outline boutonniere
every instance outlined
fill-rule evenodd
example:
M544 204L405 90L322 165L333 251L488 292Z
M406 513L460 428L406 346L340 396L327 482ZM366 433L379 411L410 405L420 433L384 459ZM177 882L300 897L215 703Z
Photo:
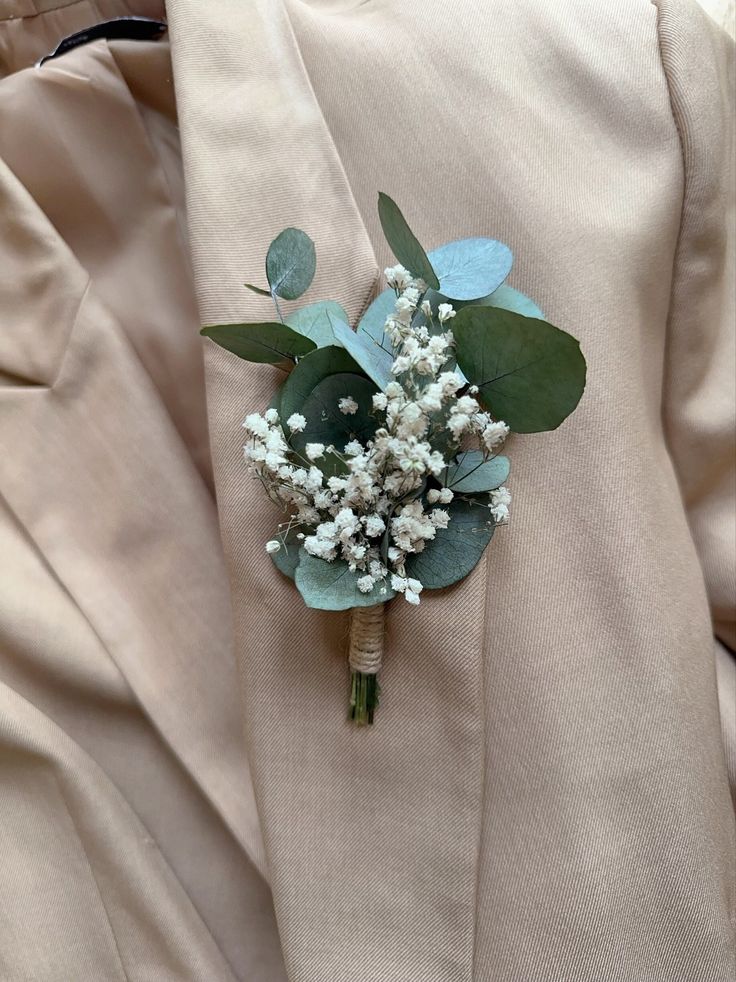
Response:
M471 238L450 242L426 254L392 198L380 193L378 207L383 232L399 264L385 270L387 288L372 302L354 330L342 306L330 299L284 313L280 301L294 301L310 287L316 268L315 245L304 231L287 227L270 245L264 262L268 288L245 285L274 301L276 321L203 327L201 333L243 359L291 368L268 408L246 414L244 454L247 468L286 517L263 544L279 570L293 580L308 607L351 612L349 716L357 725L372 723L378 701L385 604L395 598L418 605L424 591L443 588L462 580L476 566L497 528L508 521L511 494L506 486L510 464L500 452L509 432L526 433L555 429L576 408L585 387L586 365L576 338L547 322L533 301L505 283L513 261L508 246L489 238Z

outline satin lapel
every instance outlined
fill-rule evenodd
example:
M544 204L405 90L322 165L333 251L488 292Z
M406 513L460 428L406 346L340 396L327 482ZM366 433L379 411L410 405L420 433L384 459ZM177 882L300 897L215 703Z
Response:
M30 383L0 386L0 443L4 449L0 492L98 634L150 718L263 874L267 872L234 691L230 610L213 503L185 445L125 332L140 329L140 319L171 317L170 301L160 292L159 308L144 305L142 297L157 270L174 293L187 270L177 244L175 214L134 104L105 47L75 51L59 70L20 73L4 81L2 129L19 171L28 160L27 184L34 187L36 159L43 160L37 195L49 194L52 208L77 209L88 217L76 230L124 263L125 235L143 221L147 237L136 245L137 261L117 274L120 309L113 314L101 296L107 287L95 282L51 223L39 202L3 164L0 173L3 224L0 296L22 343L0 351L6 381ZM117 195L133 197L142 214L119 220ZM55 130L43 130L42 120L53 121Z
M281 377L274 369L246 363L206 342L208 405L222 536L230 569L248 745L286 962L292 980L360 979L372 982L452 982L471 978L482 771L481 652L483 643L486 576L483 564L458 590L442 591L417 610L397 601L389 608L383 703L374 729L355 730L347 723L346 614L308 610L291 583L276 571L263 550L281 516L244 471L240 425L246 412L265 409ZM319 273L305 301L329 298L342 302L354 320L374 289L377 269L372 245L315 95L284 6L271 0L225 0L205 5L196 0L170 0L168 5L187 186L190 232L202 320L206 323L272 318L270 301L244 291L242 281L262 283L264 255L271 239L285 226L301 226L316 242ZM363 187L373 182L370 159L362 163ZM330 39L325 35L323 59L330 59Z

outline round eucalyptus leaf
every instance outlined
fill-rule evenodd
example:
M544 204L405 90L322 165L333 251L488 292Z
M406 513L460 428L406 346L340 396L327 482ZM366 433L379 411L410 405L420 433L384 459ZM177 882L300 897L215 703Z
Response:
M503 243L487 238L469 238L450 242L430 252L428 257L439 278L439 291L445 297L458 300L472 300L481 298L493 293L503 282L510 272L513 259L511 251Z
M209 338L225 349L248 361L262 363L276 363L288 360L294 361L316 347L313 341L299 334L284 324L274 322L270 323L214 325L202 328L200 334Z
M291 447L304 456L307 443L321 443L326 446L333 445L341 454L345 445L354 439L364 443L374 435L377 425L376 419L371 415L373 394L377 391L375 385L364 376L348 373L340 373L327 376L318 383L304 401L298 411L307 419L307 425L303 431L292 434L290 438ZM327 453L316 462L327 477L345 471L345 466L335 454ZM339 407L340 399L351 397L359 406L354 414L342 412Z
M467 306L458 313L452 325L459 365L469 381L479 387L479 398L496 419L504 420L514 432L536 432L556 429L576 407L585 388L586 364L578 342L574 337L544 321L495 307Z
M344 348L336 346L328 346L315 349L301 359L291 372L281 387L279 412L282 420L286 421L294 412L302 412L303 405L318 383L327 376L343 373L360 374L360 368Z
M378 205L379 217L385 237L395 257L414 277L423 279L428 287L439 288L439 282L429 258L411 230L402 213L394 201L386 194L379 192Z
M272 241L266 256L266 276L273 293L287 300L297 299L308 289L314 277L316 269L316 254L314 244L310 237L300 229L286 228Z
M480 493L495 490L503 484L509 476L510 466L508 458L504 456L498 456L488 459L479 451L466 451L459 454L457 460L442 471L438 479L455 493Z
M390 353L366 333L358 333L352 330L349 325L333 320L333 329L336 339L351 355L361 368L375 383L379 388L384 389L394 378L391 372L394 357Z
M437 589L449 586L465 578L478 563L493 534L494 528L492 517L488 507L473 500L456 498L447 506L443 506L451 514L447 529L437 529L435 538L429 541L422 552L410 555L406 561L407 575L419 579L426 589Z
M545 319L541 309L528 297L519 291L503 283L491 295L476 301L479 306L493 306L513 311L527 317L541 319Z
M299 560L299 553L301 545L301 540L297 539L297 534L301 529L293 526L285 535L281 535L276 538L281 542L281 547L277 552L269 554L276 567L285 575L293 580L295 577L295 573Z
M337 344L332 326L332 317L348 324L348 316L340 304L329 300L312 304L290 313L286 318L286 324L294 330L313 341L319 347Z
M357 581L363 574L359 572L351 572L345 560L336 559L330 562L311 555L302 547L295 577L296 585L308 607L332 611L346 610L356 607L370 607L390 600L395 594L386 580L378 582L370 592L364 593L357 587Z

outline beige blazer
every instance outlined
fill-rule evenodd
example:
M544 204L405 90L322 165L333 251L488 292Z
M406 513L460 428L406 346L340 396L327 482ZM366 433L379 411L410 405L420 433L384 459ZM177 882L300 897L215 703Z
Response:
M734 46L690 0L555 0L168 0L169 41L153 42L92 42L34 70L32 62L89 22L128 13L163 17L163 4L141 0L0 0L0 557L0 980L11 982L618 982L729 982L736 970L736 826L727 773L736 781L735 575L734 570ZM426 247L469 234L503 239L516 254L511 283L536 299L550 319L581 339L590 381L578 411L555 433L511 439L513 519L466 582L388 611L383 703L372 730L346 724L345 615L308 610L262 549L278 516L243 468L240 421L266 405L278 381L275 369L247 364L197 337L199 323L269 317L269 303L242 288L260 278L266 246L284 225L302 226L316 241L319 273L304 301L334 297L356 318L379 286L379 271L391 261L376 218L377 191L396 198Z

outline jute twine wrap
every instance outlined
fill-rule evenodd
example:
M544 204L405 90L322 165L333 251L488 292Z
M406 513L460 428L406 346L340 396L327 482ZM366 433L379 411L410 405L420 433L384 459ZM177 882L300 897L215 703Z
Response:
M366 674L377 674L381 667L383 648L385 605L379 604L374 606L353 608L351 612L349 657L350 668L354 671Z

